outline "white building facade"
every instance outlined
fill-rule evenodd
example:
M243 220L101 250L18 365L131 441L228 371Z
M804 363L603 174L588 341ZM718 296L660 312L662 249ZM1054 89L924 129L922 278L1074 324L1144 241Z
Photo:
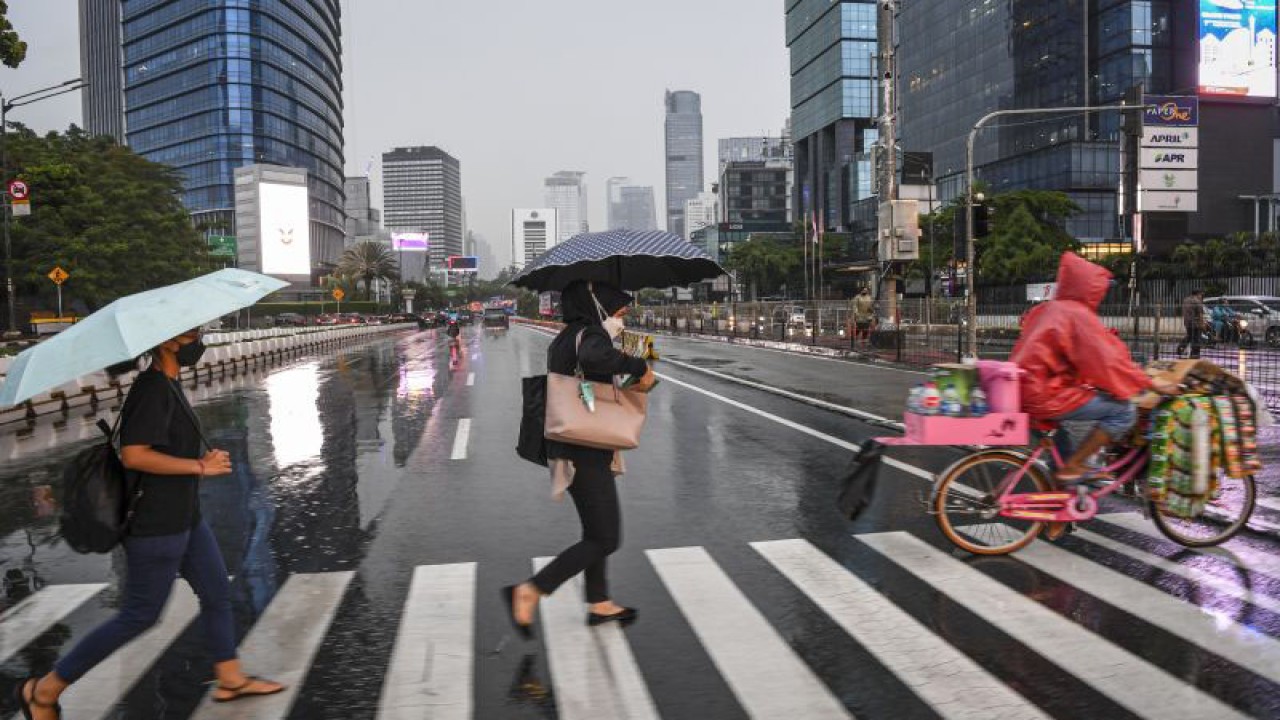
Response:
M559 223L556 235L556 242L562 242L578 234L589 232L587 188L585 181L585 173L577 171L559 171L544 181L545 199L546 207L556 209Z
M557 208L537 208L535 209L513 209L511 224L512 260L513 266L517 271L559 242L558 235L560 222Z

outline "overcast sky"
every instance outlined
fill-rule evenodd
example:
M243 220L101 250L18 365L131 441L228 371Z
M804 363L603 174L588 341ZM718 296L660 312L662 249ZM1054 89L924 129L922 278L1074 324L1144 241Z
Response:
M660 225L664 222L663 95L665 89L690 89L702 93L708 185L714 173L718 137L779 133L788 112L788 67L783 35L783 8L779 0L487 0L344 0L347 172L360 176L373 157L375 183L381 152L401 145L439 145L461 161L469 225L497 249L499 261L509 260L511 208L542 206L542 179L560 169L588 172L592 228L604 228L604 180L617 174L654 187ZM0 68L0 90L11 96L79 75L77 0L10 0L10 19L30 46L27 60L19 70ZM78 94L15 110L11 118L40 130L61 129L81 119Z

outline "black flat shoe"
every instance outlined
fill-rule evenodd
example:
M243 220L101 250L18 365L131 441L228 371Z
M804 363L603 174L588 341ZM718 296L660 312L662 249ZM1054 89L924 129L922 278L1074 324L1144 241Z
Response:
M516 632L525 640L531 640L535 637L532 625L525 625L518 623L514 615L515 595L517 586L507 586L501 589L501 596L507 608L507 616Z
M592 612L588 614L588 626L596 626L612 622L617 622L625 626L630 624L636 620L638 616L638 611L634 608L625 608L617 613L609 614L599 614Z

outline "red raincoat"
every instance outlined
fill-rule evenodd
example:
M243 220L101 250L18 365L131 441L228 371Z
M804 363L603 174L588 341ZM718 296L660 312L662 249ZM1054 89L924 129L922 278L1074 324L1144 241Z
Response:
M1097 314L1097 309L1106 293L1112 276L1109 271L1072 253L1065 253L1060 261L1055 298L1033 309L1024 317L1022 333L1010 359L1025 371L1021 385L1023 410L1036 418L1048 419L1056 418L1084 406L1099 389L1123 401L1152 386L1150 379L1133 361L1125 344L1103 325Z

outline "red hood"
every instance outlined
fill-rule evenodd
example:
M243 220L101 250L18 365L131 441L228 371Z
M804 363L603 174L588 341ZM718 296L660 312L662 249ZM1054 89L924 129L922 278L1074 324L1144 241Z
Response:
M1062 254L1057 279L1057 285L1054 300L1072 300L1080 302L1095 310L1099 307L1109 288L1113 275L1109 270L1088 261L1074 253L1069 252Z

